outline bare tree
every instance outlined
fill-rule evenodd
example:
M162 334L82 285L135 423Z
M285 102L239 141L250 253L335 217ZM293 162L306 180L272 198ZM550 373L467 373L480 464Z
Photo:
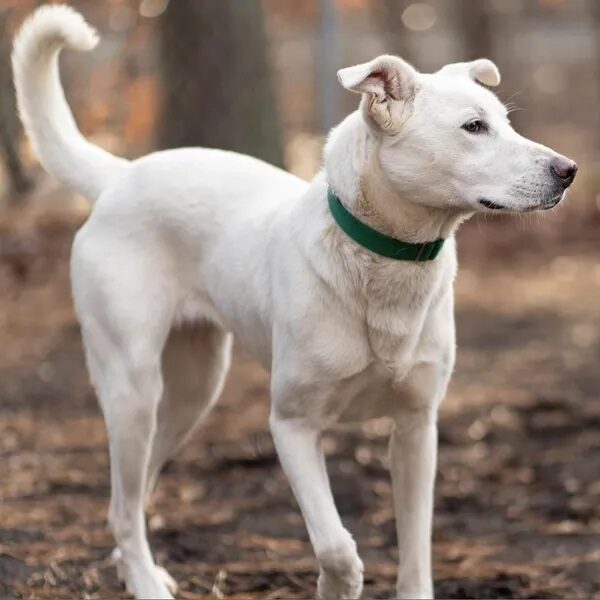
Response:
M595 36L595 52L596 60L594 61L596 66L595 70L596 90L597 97L600 101L600 62L597 58L600 54L600 3L596 2L590 2L590 7L592 19L593 19ZM600 112L596 111L596 132L600 132ZM600 149L600 137L596 136L596 149Z
M340 68L341 51L340 42L340 28L338 12L334 0L320 0L320 26L318 72L318 88L321 124L322 131L327 131L336 124L339 119L339 85L335 78L336 70Z
M410 62L412 60L409 40L410 32L404 25L402 19L402 15L404 11L410 3L408 0L380 0L373 5L385 40L385 52L397 55Z
M162 76L164 91L164 103L158 141L162 147L191 146L199 145L234 150L254 155L276 164L281 164L281 152L275 102L269 65L261 0L173 0L160 18L162 49Z
M18 143L20 136L20 127L16 111L16 106L12 81L12 73L10 65L10 37L6 28L6 22L8 10L4 9L0 13L0 149L9 177L13 195L17 197L27 191L31 186L30 181L26 175L18 151Z
M460 30L465 52L464 60L472 60L477 58L490 56L493 54L492 39L492 30L489 0L454 0L454 5L457 17L460 23Z
M510 22L506 23L506 17L495 12L491 0L455 0L453 4L458 31L463 43L463 55L460 60L472 60L483 57L491 58L497 60L499 48L494 48L494 36L496 32L510 31ZM514 102L513 98L519 99L519 92L523 85L520 79L521 70L514 68L508 68L502 74L503 91L509 90L506 94L500 93L500 98L504 100ZM521 111L517 110L511 114L511 122L516 129L527 132L527 120L523 118ZM502 55L507 58L506 52ZM504 65L508 64L505 60Z

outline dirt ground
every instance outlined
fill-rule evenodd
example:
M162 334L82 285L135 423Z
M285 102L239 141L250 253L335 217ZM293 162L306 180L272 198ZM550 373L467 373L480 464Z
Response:
M597 222L588 237L577 235L566 245L543 242L520 251L528 230L508 222L499 228L480 221L462 231L458 239L465 257L457 284L458 360L455 376L441 415L439 472L436 495L434 550L436 595L445 598L600 598L600 318ZM0 598L125 598L109 558L113 543L105 522L110 487L105 431L85 370L78 328L71 307L67 269L69 247L81 214L32 210L30 214L9 212L0 223L0 466ZM307 598L313 595L316 579L315 566L304 525L274 453L267 427L268 377L251 360L238 353L223 400L186 448L165 470L148 514L151 539L157 558L181 584L180 598ZM388 423L379 421L330 433L325 440L333 489L344 521L355 536L365 564L365 597L392 597L394 586L395 534L386 453ZM489 238L486 254L476 250L480 236Z

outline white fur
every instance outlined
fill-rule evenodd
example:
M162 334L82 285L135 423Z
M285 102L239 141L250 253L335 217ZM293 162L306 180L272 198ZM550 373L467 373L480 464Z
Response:
M350 533L344 528L335 507L319 442L322 431L338 422L388 416L395 425L390 448L400 557L397 596L404 598L432 597L430 546L432 494L436 460L436 414L453 369L455 349L452 284L457 267L453 233L460 222L483 207L478 199L486 197L518 211L540 206L560 192L550 173L549 162L562 157L515 134L497 97L472 80L498 81L490 62L446 68L433 75L420 74L400 59L386 56L339 73L342 84L364 94L361 107L331 132L325 151L325 167L310 184L253 158L219 150L187 149L157 153L128 163L88 144L77 131L58 82L56 55L62 44L86 50L94 46L96 36L77 14L63 6L38 10L18 35L13 58L20 110L26 128L48 170L98 200L90 218L75 237L72 258L73 295L83 335L89 369L106 419L110 444L112 491L109 519L118 546L114 556L128 589L139 598L170 598L174 583L154 562L147 542L143 508L162 465L179 447L219 395L230 360L231 332L272 374L272 409L270 424L277 451L304 516L319 564L318 596L326 599L359 597L362 587L362 565ZM384 259L356 245L334 224L325 199L329 183L350 211L383 232L412 242L448 238L439 258L425 264ZM474 136L460 127L474 117L486 120L490 132Z
M127 162L108 153L85 140L78 129L65 99L58 73L58 53L65 46L82 51L92 50L99 40L96 32L85 22L82 16L66 5L43 6L33 13L23 26L15 40L12 55L12 61L18 108L29 137L44 167L51 173L94 200L113 178L126 166Z

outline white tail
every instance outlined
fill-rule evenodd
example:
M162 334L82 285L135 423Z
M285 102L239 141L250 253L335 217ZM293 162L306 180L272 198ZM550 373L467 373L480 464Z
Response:
M12 56L13 73L19 113L27 134L45 169L51 174L70 185L91 199L96 199L109 182L121 173L128 163L125 159L119 158L88 142L79 131L65 98L58 71L58 55L64 46L84 51L92 50L99 40L97 34L76 11L65 5L48 5L37 9L22 26L14 41Z

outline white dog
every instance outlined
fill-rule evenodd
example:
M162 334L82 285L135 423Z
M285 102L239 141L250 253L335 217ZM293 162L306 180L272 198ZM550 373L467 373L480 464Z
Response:
M60 86L57 56L63 46L90 51L98 39L80 15L63 5L39 8L20 30L14 45L13 62L19 109L27 132L46 170L95 201L94 212L75 237L71 264L74 301L82 330L90 374L106 420L110 447L112 494L108 518L117 543L114 555L127 588L139 598L168 598L176 590L172 578L154 562L147 540L143 508L164 462L176 452L219 396L230 361L232 334L272 373L270 426L279 458L302 511L320 568L317 595L321 598L358 598L362 591L363 567L351 534L343 526L335 506L319 442L323 430L338 422L386 416L394 422L390 451L399 549L398 598L432 598L431 547L432 494L436 462L436 414L454 366L453 280L456 272L455 232L459 224L475 212L520 212L551 208L562 199L578 168L572 161L515 133L505 108L487 88L500 82L498 68L487 59L449 65L434 74L422 74L398 57L386 56L338 72L342 87L362 95L361 106L329 134L323 168L310 184L254 158L212 149L183 149L156 153L129 163L88 143L79 133Z

